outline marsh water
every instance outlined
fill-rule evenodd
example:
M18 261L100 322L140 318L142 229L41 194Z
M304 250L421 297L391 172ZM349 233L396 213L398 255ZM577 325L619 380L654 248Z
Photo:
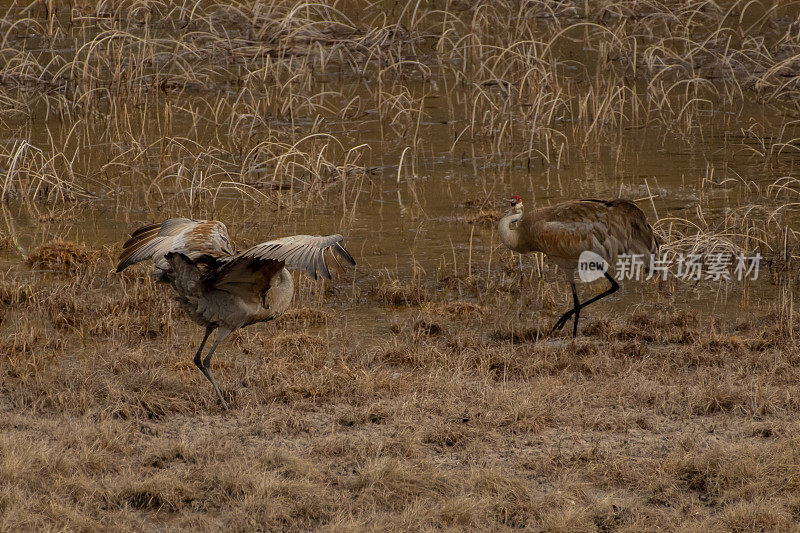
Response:
M141 72L135 60L124 64L120 73L107 64L97 74L115 79L140 75L139 86L113 86L108 96L81 99L66 83L43 88L32 83L13 90L26 109L3 114L1 178L12 184L19 169L13 154L22 142L44 153L39 170L67 180L68 186L42 181L33 199L30 188L4 189L3 226L13 242L0 256L3 270L30 271L24 259L37 246L54 239L80 241L94 247L118 247L138 225L177 216L224 220L239 248L274 237L299 233L341 233L360 266L340 281L330 303L350 318L349 324L366 335L380 335L388 323L407 312L368 296L388 279L409 280L414 274L432 282L446 273L503 277L522 275L533 291L542 273L531 256L522 260L521 274L499 266L517 261L499 242L494 219L505 211L508 196L519 193L529 208L575 198L627 198L635 200L668 243L694 237L735 243L747 253L775 246L760 234L745 243L739 238L765 219L765 231L793 238L798 219L797 154L793 140L800 135L797 108L744 97L731 106L711 102L670 123L659 118L662 110L653 105L644 113L620 108L620 118L581 136L583 112L553 118L545 139L527 123L515 121L513 106L498 109L496 119L476 97L476 88L497 101L525 99L522 94L503 96L504 83L459 78L440 40L422 31L396 57L405 67L364 64L363 76L349 63L292 54L275 58L275 74L268 56L252 74L259 82L243 81L241 64L227 65L228 78L206 63L189 77L169 55L183 53L165 42L187 37L171 25L154 23L152 27L101 14L83 21L65 11L31 14L42 29L53 20L60 29L50 38L7 28L7 47L23 50L41 64L69 65L86 54L81 47L111 28L160 44ZM720 317L738 317L747 302L764 311L779 289L765 268L762 276L745 290L737 283L672 284L666 291L672 300ZM606 75L596 66L597 44L581 29L558 44L558 54L583 67L589 83ZM623 292L589 313L616 315L657 293L645 284L627 283ZM129 42L119 35L96 48L109 57L128 51ZM474 292L439 290L437 298L482 299L480 282ZM141 89L144 78L162 73L175 76L176 86L154 82ZM547 283L558 283L567 305L566 284L548 270ZM582 110L579 92L566 106ZM360 25L356 11L344 9L354 26ZM6 20L24 16L12 6ZM648 90L634 80L631 91ZM70 104L91 109L64 110Z

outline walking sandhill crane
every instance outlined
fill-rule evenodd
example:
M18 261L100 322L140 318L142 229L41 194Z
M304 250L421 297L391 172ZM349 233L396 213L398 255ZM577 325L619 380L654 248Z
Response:
M515 195L510 198L511 210L498 224L501 241L508 248L519 253L542 252L564 271L571 287L574 307L561 316L551 331L560 330L574 316L573 339L577 336L579 314L583 308L619 290L619 285L609 271L613 271L617 256L624 254L640 254L648 257L658 251L658 242L643 212L632 201L617 199L608 201L591 199L569 201L524 212L522 197ZM608 290L581 303L577 293L574 276L583 251L590 251L600 256L610 268L603 275L612 284Z
M302 268L315 280L320 276L331 279L325 256L332 258L339 265L355 266L355 261L343 246L341 235L318 236L296 235L262 243L235 253L225 225L221 222L176 218L137 229L123 246L117 273L140 261L152 259L155 267L153 275L158 281L171 284L177 293L177 301L195 323L205 327L205 333L193 361L213 386L225 410L228 406L210 369L210 360L218 345L236 329L277 318L287 310L294 293L293 279L285 265ZM217 336L205 358L200 358L207 339L216 328Z

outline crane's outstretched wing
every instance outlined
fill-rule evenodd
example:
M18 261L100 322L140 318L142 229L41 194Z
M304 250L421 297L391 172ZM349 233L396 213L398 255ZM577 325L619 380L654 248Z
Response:
M163 273L171 267L165 257L168 252L179 251L193 260L204 256L217 257L232 256L234 252L226 227L222 222L214 221L195 220L186 218L173 218L158 224L152 224L136 230L124 244L116 272L120 272L129 266L148 259L152 259L156 268L155 274Z
M340 242L344 239L341 235L320 236L296 235L262 243L227 258L221 259L221 265L208 273L204 281L221 289L225 284L242 283L248 277L262 277L266 275L272 275L285 265L303 268L313 280L320 276L331 279L326 256L333 259L339 265L355 266L356 262Z

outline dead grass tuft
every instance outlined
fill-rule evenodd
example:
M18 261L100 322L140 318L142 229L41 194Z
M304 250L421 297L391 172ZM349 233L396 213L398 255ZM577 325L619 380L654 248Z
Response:
M462 423L452 422L439 423L441 424L429 425L424 431L422 442L426 444L437 446L441 448L453 448L458 449L463 448L472 443L478 438L475 428L470 427Z
M7 306L30 303L34 298L34 287L29 283L4 278L0 280L0 303Z
M509 342L518 343L535 342L543 338L549 334L551 330L545 330L538 327L528 328L511 325L507 325L492 331L490 335L492 340L498 342Z
M428 289L419 282L408 283L395 278L384 277L380 282L376 290L376 295L379 300L389 305L397 307L410 306L419 306L430 299L430 295Z
M306 328L327 323L332 316L331 312L321 308L301 307L289 308L281 317L275 321L276 326L281 328L292 327L302 327Z
M120 490L115 499L117 504L123 506L129 506L136 510L159 512L176 512L191 504L194 499L186 490L186 485L175 479L175 477L167 473L157 473Z
M486 307L471 302L463 301L451 301L443 303L429 302L422 305L423 312L434 315L441 315L456 320L464 320L482 317L487 311Z
M89 248L86 244L60 240L46 243L42 245L28 256L28 263L35 267L73 272L77 270L98 265L101 255L101 251Z

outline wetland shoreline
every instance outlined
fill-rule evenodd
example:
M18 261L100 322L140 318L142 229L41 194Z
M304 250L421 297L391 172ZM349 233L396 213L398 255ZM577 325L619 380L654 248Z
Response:
M0 530L100 529L433 530L636 531L644 530L786 531L800 521L800 440L799 258L800 16L796 5L778 2L577 1L407 2L190 2L74 0L70 3L0 1ZM241 249L274 236L343 233L359 268L323 285L295 272L295 303L280 320L236 331L214 356L214 371L232 410L223 414L191 359L201 334L143 267L112 273L121 244L132 228L174 216L223 220ZM544 337L569 303L563 275L539 255L520 257L502 248L495 227L512 193L543 206L574 198L628 198L644 210L670 260L691 254L761 254L762 275L747 282L622 282L622 291L582 312L580 338ZM599 285L581 284L581 294L596 293Z

